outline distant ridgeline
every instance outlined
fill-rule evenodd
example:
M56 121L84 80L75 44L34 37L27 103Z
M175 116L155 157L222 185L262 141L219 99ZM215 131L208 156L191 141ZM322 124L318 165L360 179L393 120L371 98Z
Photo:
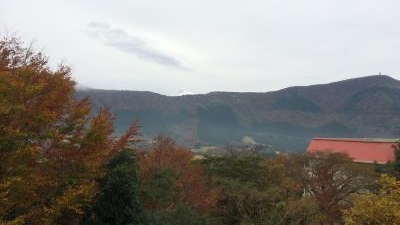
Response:
M77 91L77 97L89 97L95 107L109 107L116 115L116 133L120 132L126 129L129 124L136 119L140 120L142 128L141 132L146 137L152 137L158 134L163 134L175 139L178 143L188 147L219 146L230 144L240 144L244 136L251 137L257 143L273 146L277 149L293 152L304 152L310 139L314 137L335 137L340 138L363 137L398 138L400 134L400 82L388 76L382 75L376 75L325 84L299 87L292 87L273 92L255 93L214 92L202 95L166 96L150 92L86 89Z

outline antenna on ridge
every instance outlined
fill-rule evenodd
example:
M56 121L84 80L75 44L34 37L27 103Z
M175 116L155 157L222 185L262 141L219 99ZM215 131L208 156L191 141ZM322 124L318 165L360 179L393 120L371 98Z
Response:
M379 71L379 75L382 75L381 72L382 71Z

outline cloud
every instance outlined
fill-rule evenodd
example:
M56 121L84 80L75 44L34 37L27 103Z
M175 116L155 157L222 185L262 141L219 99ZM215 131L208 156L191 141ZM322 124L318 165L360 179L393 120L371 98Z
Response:
M90 37L101 40L105 45L109 46L118 50L135 56L158 64L175 68L180 69L185 69L177 59L159 50L150 47L144 39L137 37L129 35L126 31L122 29L112 28L109 24L101 22L90 22L86 27L86 32Z

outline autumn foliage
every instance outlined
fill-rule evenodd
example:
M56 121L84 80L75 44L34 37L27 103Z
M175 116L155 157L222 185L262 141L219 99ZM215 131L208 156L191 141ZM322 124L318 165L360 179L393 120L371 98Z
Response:
M382 175L379 180L380 188L376 193L367 192L362 194L355 194L352 196L353 200L353 205L350 209L344 210L344 216L345 224L349 225L362 224L378 224L385 225L396 224L400 224L400 182L393 177L386 175Z
M184 148L178 146L170 139L161 136L155 139L154 147L149 151L144 153L139 160L139 164L140 176L145 185L160 185L154 182L163 182L170 191L162 194L170 196L162 198L147 198L144 203L147 210L153 211L165 208L169 210L174 210L178 207L184 205L200 212L208 212L213 209L216 202L216 198L218 194L218 189L211 188L207 183L202 167L193 160L194 154Z
M102 165L115 153L128 143L132 136L137 134L138 125L132 126L125 136L117 141L111 137L113 130L112 121L113 115L107 110L101 110L94 116L89 116L91 108L87 99L77 101L73 96L74 90L74 83L70 76L70 69L62 64L55 70L50 69L47 58L41 52L36 52L30 47L25 47L16 37L6 37L0 40L0 162L0 222L6 224L78 224L86 209L96 195L98 188L97 180L105 174L101 169Z

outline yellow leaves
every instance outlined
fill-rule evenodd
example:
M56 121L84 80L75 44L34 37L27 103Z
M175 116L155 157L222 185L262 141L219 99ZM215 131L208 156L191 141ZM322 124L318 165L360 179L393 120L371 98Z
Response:
M58 221L63 221L63 223L74 224L78 224L87 209L90 205L98 190L98 186L94 181L74 187L71 187L64 191L60 197L56 198L54 202L49 209L45 210L47 215L49 224L59 224Z
M0 218L7 214L12 210L18 209L20 211L19 216L25 216L30 213L29 207L42 201L37 193L38 188L40 187L45 176L37 176L38 168L37 161L38 152L32 148L23 148L13 152L8 152L1 154L2 162L0 167L1 171L0 172L5 175L0 178Z
M25 224L25 220L23 216L19 216L10 221L1 221L0 219L0 225L21 225Z
M9 106L4 98L0 98L0 115L6 115L10 113L11 109L11 107Z
M99 112L91 121L90 126L85 138L85 143L84 143L86 148L93 149L109 148L111 143L112 143L110 138L109 138L113 131L112 116L111 112L107 109L103 109L99 111Z
M15 182L14 179L21 179L19 178L6 178L0 180L0 215L4 213L8 208L7 206L10 204L8 196L10 191L10 187L13 182Z
M377 194L371 193L367 193L359 195L352 195L353 203L353 207L347 210L343 210L343 217L347 225L360 224L378 224L383 225L400 224L400 183L394 178L386 175L382 175L379 180L381 187Z

